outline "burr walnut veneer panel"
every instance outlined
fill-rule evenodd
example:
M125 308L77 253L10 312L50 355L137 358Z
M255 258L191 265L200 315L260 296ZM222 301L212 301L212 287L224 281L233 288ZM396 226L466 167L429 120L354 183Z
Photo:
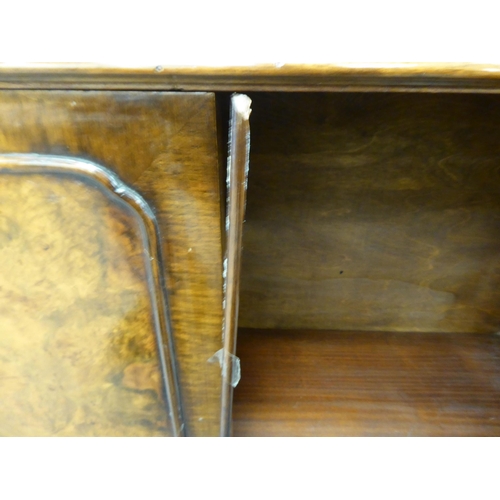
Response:
M182 434L182 416L178 398L172 345L154 216L145 202L110 173L92 163L57 157L34 155L0 155L0 255L2 266L0 277L0 435L31 436L49 435L120 436L176 435Z
M90 160L117 174L125 184L137 191L151 207L158 224L166 278L186 435L218 435L220 422L220 368L206 361L221 347L222 300L220 203L214 95L201 93L46 91L2 91L0 95L0 153L32 153ZM86 357L103 347L104 352L127 353L128 367L105 381L110 385L106 408L121 406L122 398L129 398L135 411L122 417L136 422L129 432L142 435L161 432L157 408L151 406L157 390L157 376L141 364L151 355L150 314L144 298L143 276L134 263L140 253L136 231L127 229L129 216L111 208L77 184L44 179L42 174L36 179L0 180L3 202L0 240L3 251L13 252L4 264L3 277L13 273L17 284L1 305L21 314L19 326L25 333L17 352L27 351L25 361L34 360L29 372L33 378L37 368L49 371L51 356L55 356L49 384L38 386L34 377L27 388L21 379L11 380L4 390L31 392L26 403L35 414L43 401L58 410L55 415L39 414L48 421L44 428L49 433L92 433L93 407L83 408L61 395L65 385L74 383L64 379L64 367L56 361L63 355L66 364L75 361L81 345ZM44 314L43 326L37 326L37 318L23 296L37 293L38 287L48 286L47 291L40 290L40 307L51 307ZM154 416L153 424L141 424L137 417L147 406ZM103 357L96 360L96 368L112 372L116 366ZM123 421L115 428L101 427L103 434L125 434ZM104 238L109 238L115 257L101 252ZM75 239L65 237L59 223L75 231ZM34 227L33 240L27 240L23 227ZM18 377L17 368L3 373L1 377ZM112 321L111 309L124 315ZM15 242L23 266L16 262ZM61 262L53 260L54 251L60 252ZM100 279L109 280L108 286L98 286ZM61 274L50 270L57 264ZM32 286L23 285L23 275ZM120 414L115 414L113 422L120 421ZM18 427L12 427L11 432L21 432Z

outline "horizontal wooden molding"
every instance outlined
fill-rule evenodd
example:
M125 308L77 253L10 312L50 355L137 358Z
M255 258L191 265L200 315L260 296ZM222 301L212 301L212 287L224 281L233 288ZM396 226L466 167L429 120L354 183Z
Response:
M29 63L15 66L0 63L0 89L123 89L227 91L383 91L438 92L474 92L495 93L500 92L500 65L445 63L340 63L328 65L290 65L284 64L222 67L170 66L161 64L145 67L122 67L106 66L88 63Z

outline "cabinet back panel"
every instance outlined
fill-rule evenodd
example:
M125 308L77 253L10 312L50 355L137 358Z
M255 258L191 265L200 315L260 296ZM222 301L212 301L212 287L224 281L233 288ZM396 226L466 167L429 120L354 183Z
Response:
M252 139L246 223L244 227L243 258L240 307L240 326L256 328L318 329L492 333L500 329L500 98L492 95L344 94L253 94Z

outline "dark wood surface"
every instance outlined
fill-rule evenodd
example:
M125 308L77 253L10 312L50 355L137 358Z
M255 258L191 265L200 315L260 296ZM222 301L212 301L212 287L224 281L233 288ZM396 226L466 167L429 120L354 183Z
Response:
M22 65L0 64L0 88L15 89L23 88L36 89L89 89L184 90L246 92L254 90L291 91L337 91L424 92L455 92L500 93L500 66L491 64L447 63L337 63L317 65L311 64L280 64L228 66L221 65L209 67L197 65L175 66L164 64L136 67L113 67L104 65L79 63L33 63Z
M253 94L252 139L246 221L244 227L240 311L240 327L355 330L493 333L500 330L500 133L500 97L482 95L362 94L268 94Z
M234 393L233 428L235 436L500 436L500 337L496 335L359 332L239 330L238 355L241 359L242 379Z
M143 92L26 91L1 91L0 96L0 152L51 154L91 160L118 174L124 183L136 190L144 197L154 210L160 229L162 253L164 257L182 400L187 435L218 435L220 426L221 375L219 366L208 363L208 359L222 347L222 264L219 186L215 107L214 94ZM13 195L18 212L30 201ZM74 211L75 223L88 215ZM86 276L75 275L73 279L83 283ZM45 216L41 216L39 223L43 228ZM43 260L38 261L43 274ZM141 321L139 317L124 320Z

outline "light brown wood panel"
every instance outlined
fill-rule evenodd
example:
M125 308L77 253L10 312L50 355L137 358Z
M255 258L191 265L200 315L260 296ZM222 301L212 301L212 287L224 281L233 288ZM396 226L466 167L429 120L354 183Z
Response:
M233 426L235 436L500 436L500 337L496 335L364 332L243 330L239 333L237 354L241 358L242 378L234 393Z
M259 328L297 328L318 329L492 333L500 330L500 133L500 99L496 96L472 95L370 94L253 94L252 139L246 221L244 227L240 311L240 326Z
M220 422L220 368L206 361L221 347L222 303L220 202L214 96L210 94L182 94L154 92L4 91L0 93L0 153L39 153L89 159L117 173L125 183L137 190L154 209L159 225L165 265L182 400L188 435L218 435ZM19 199L19 211L23 205Z

